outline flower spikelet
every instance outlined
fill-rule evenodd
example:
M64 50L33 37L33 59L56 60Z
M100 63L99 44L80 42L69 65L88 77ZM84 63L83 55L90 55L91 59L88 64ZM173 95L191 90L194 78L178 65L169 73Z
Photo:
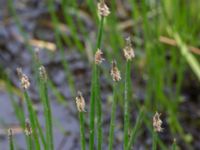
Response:
M106 60L102 57L103 53L100 49L98 49L95 54L95 64L101 64L102 62L102 61Z
M98 3L97 8L98 6L98 13L100 16L107 17L110 13L108 6L105 4L104 0L102 0Z
M47 79L47 75L46 70L44 66L40 66L42 67L39 67L39 72L41 80L42 78L46 83Z
M32 128L31 127L28 119L26 119L25 129L25 133L28 137L29 136L32 134Z
M112 61L112 66L110 74L111 74L113 81L116 81L114 82L119 81L121 80L121 75L119 70L116 65L116 61Z
M26 90L30 87L30 84L28 76L23 73L21 68L17 68L17 72L20 80L21 87Z
M131 39L129 36L126 40L126 45L123 50L124 54L125 57L127 61L130 60L132 60L135 56L135 54L131 43Z
M162 123L162 120L160 119L161 113L160 115L157 111L153 117L153 126L155 131L158 132L162 132L163 128L161 127Z
M77 108L79 112L85 112L85 99L83 97L81 92L79 90L78 95L76 98L76 102Z

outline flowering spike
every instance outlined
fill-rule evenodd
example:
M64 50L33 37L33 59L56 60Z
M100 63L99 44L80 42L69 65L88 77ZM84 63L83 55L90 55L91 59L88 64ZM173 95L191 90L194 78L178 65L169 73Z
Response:
M11 139L13 135L13 132L11 128L9 128L8 131L8 138Z
M47 75L46 70L44 66L40 66L42 67L39 67L39 70L40 78L46 82L47 80Z
M116 61L112 61L111 75L113 79L113 81L120 81L121 79L121 75L119 70L116 65Z
M17 73L21 83L21 87L26 90L30 87L30 84L28 76L23 73L21 68L17 68L16 71L17 69Z
M107 17L110 13L108 6L105 4L104 0L102 0L98 3L97 8L98 6L98 13L100 16Z
M98 49L95 54L95 64L101 64L102 62L102 61L106 60L102 57L103 53L100 49Z
M130 60L132 60L135 56L133 48L132 49L131 39L129 36L126 40L126 45L123 50L124 54L125 57L127 61Z
M155 131L158 132L162 132L163 130L162 126L161 128L162 122L161 118L160 120L161 112L160 115L157 111L153 117L153 126Z
M25 129L25 133L28 137L29 136L32 134L32 128L31 127L28 119L26 119Z
M79 112L85 112L85 99L83 97L81 92L79 90L78 92L78 96L76 98L76 102L77 108Z

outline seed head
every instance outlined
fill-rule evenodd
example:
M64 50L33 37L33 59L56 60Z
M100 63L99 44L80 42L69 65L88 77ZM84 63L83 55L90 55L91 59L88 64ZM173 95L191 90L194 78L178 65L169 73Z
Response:
M153 118L153 126L155 131L158 132L162 132L163 128L161 127L162 123L162 120L160 119L161 113L160 114L156 112Z
M12 139L13 133L11 128L9 128L8 131L8 138L11 139Z
M76 102L77 108L79 112L85 112L85 101L83 97L81 92L79 90L78 95L76 98Z
M100 16L107 17L110 13L108 6L105 4L104 0L102 0L98 3L97 8L98 6L98 13Z
M126 45L123 50L124 54L125 57L127 61L130 60L132 60L135 56L133 48L132 49L131 39L129 36L126 40Z
M27 76L23 73L21 68L17 68L17 73L21 83L21 87L26 90L30 87L30 84L28 76Z
M46 82L47 80L47 75L46 70L44 66L40 66L42 67L39 67L39 70L40 78Z
M116 61L112 61L112 64L111 73L110 73L113 79L113 81L120 81L121 79L120 71L119 70L116 65Z
M26 119L25 129L25 133L28 137L29 136L32 134L32 128L31 127L28 119Z
M102 57L103 53L100 49L98 49L95 54L95 64L101 64L102 62L102 61L106 60Z

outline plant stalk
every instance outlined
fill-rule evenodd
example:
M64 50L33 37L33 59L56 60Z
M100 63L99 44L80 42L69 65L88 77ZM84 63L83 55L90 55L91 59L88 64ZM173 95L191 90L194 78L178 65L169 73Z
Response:
M113 148L114 134L115 125L116 113L117 99L117 90L116 92L117 88L117 84L115 82L113 85L114 92L113 93L114 96L113 97L114 99L113 100L111 114L110 128L109 131L109 148L107 149L112 150Z
M85 134L84 121L84 114L83 113L85 112L79 112L80 127L80 131L81 141L81 148L82 150L86 150L86 145L85 142L86 144L85 139Z
M125 87L124 102L124 150L127 150L129 138L128 132L129 128L129 107L128 109L129 103L130 90L131 86L130 88L131 80L131 61L127 61L126 64L125 83Z

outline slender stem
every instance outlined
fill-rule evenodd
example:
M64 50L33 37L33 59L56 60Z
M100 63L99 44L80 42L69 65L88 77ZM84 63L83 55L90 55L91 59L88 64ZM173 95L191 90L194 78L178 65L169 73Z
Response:
M153 135L153 137L152 150L157 150L157 134L154 130Z
M43 132L43 130L41 126L37 117L36 117L35 121L38 131L39 134L44 148L45 146L46 148L46 143L45 138ZM35 114L35 116L36 116L36 115Z
M10 150L14 150L14 149L13 136L11 135L9 135L9 140Z
M113 93L114 96L113 97L114 99L112 104L111 117L110 125L109 134L109 150L112 150L113 148L114 133L115 125L116 111L117 101L116 96L117 98L116 93L117 91L116 90L117 86L116 88L117 84L115 82L113 85L114 92Z
M126 64L125 82L125 87L124 102L124 150L126 150L128 145L128 140L129 136L128 138L129 122L129 113L128 109L129 111L128 105L129 107L129 100L130 90L131 70L131 62L129 61L127 61Z
M46 115L48 115L44 118L48 119L46 121L47 127L48 137L50 144L50 146L51 150L54 150L53 134L52 123L52 118L51 107L49 101L48 94L47 83L45 82L43 83L44 87L45 101L45 107Z
M133 129L132 129L130 138L127 149L130 150L131 150L131 147L134 143L136 139L137 133L139 129L140 125L141 127L141 122L143 118L144 110L144 108L141 108L141 109L138 116L136 123Z
M26 136L28 137L28 150L32 150L32 136L30 135Z
M176 150L176 141L175 138L172 146L172 150Z
M79 112L80 127L80 131L81 143L81 148L82 150L86 150L86 145L85 142L86 144L85 139L85 134L84 121L84 116L83 112Z
M98 131L97 135L98 141L97 146L97 150L101 150L102 148L102 105L100 97L100 90L99 75L99 71L101 70L97 69L97 83L96 85L98 86L96 91L97 91L96 97L97 101L97 131L98 129L97 133Z
M96 82L95 80L96 76L95 71L96 73L96 66L94 63L93 67L92 72L93 70L92 77L92 81L91 92L90 107L90 129L89 144L89 150L94 150L94 134L95 120L94 122L95 118L95 86Z
M95 116L95 108L97 108L97 112L98 130L98 150L101 150L102 144L102 131L101 127L102 121L102 114L100 97L99 74L99 70L100 68L95 64L93 64L92 82L91 93L91 98L90 107L91 111L90 112L90 136L89 141L90 141L89 145L89 149L92 150L94 149L94 138ZM98 33L97 42L97 46L96 44L97 49L101 47L101 43L102 39L103 31L104 17L101 17L100 22ZM97 103L95 102L97 99Z
M24 97L26 101L29 112L29 116L31 125L33 129L33 134L35 141L35 145L37 150L40 150L40 145L38 136L37 132L37 128L35 120L36 120L36 115L33 109L33 106L29 96L27 92L28 91L24 91Z
M97 48L100 48L101 46L102 38L103 32L104 18L105 17L101 16L99 29L98 32L97 44Z
M97 89L95 90L97 93L95 95L97 102L97 123L98 131L97 135L98 141L97 146L97 150L101 150L102 148L102 105L100 97L100 85L99 81L100 73L100 69L97 65L96 74L96 83L97 83L95 87ZM99 29L98 33L97 48L99 48L100 50L101 46L103 31L104 18L105 17L101 16Z

